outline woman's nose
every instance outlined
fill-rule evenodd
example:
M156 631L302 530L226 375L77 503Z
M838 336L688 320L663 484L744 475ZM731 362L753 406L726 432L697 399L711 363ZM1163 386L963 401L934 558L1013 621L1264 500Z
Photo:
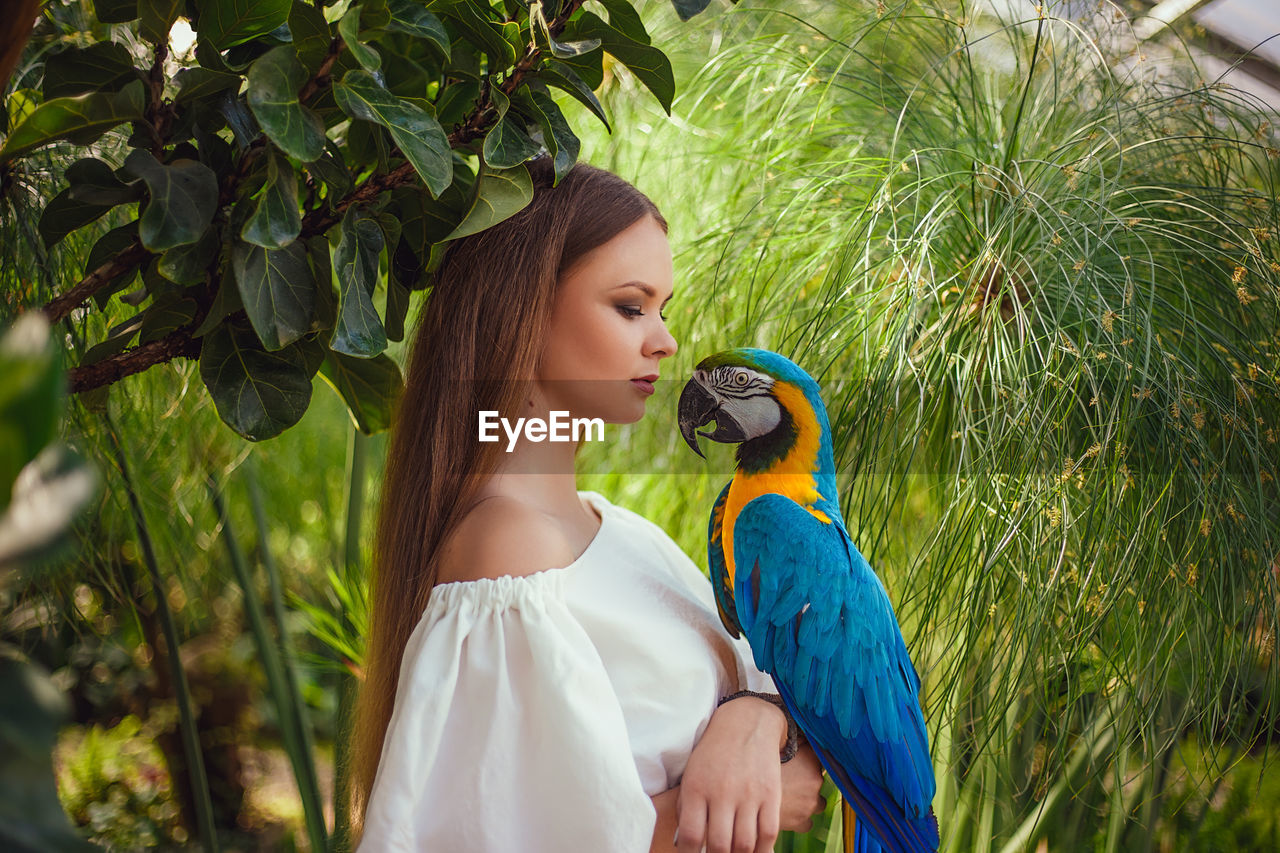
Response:
M652 353L660 358L667 357L675 354L678 348L678 343L664 324L662 324L660 332L651 349Z

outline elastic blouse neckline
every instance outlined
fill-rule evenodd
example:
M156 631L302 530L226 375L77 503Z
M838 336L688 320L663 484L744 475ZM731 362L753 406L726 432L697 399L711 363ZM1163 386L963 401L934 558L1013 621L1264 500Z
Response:
M600 513L601 521L598 530L582 552L573 560L564 566L547 568L524 575L503 575L493 578L480 578L436 584L430 597L434 600L452 597L453 593L464 595L474 592L488 592L486 588L511 591L511 587L522 586L541 581L558 582L560 576L566 574L582 563L599 547L611 525L613 505L599 492L589 491L578 491L579 496L584 498Z

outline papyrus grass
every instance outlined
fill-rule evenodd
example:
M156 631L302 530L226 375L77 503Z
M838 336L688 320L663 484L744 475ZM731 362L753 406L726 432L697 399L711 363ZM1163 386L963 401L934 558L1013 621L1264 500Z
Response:
M1001 19L964 4L809 4L739 7L676 67L691 75L676 103L674 127L607 141L615 165L662 201L679 247L673 328L681 347L675 374L724 345L768 346L802 363L825 388L850 530L887 584L922 676L940 789L936 803L946 850L1198 849L1193 830L1175 839L1163 807L1171 763L1190 733L1210 755L1191 784L1210 790L1243 751L1267 752L1266 730L1275 723L1280 395L1277 391L1280 144L1266 105L1200 76L1186 56L1134 43L1118 7L1074 21L1028 6L1023 20ZM623 489L628 465L653 474L630 487L635 501L704 561L704 516L732 461L684 459L659 418L633 429L634 456L607 460ZM587 458L587 471L605 470L605 458ZM662 475L711 469L702 479ZM680 152L659 163L654 150Z

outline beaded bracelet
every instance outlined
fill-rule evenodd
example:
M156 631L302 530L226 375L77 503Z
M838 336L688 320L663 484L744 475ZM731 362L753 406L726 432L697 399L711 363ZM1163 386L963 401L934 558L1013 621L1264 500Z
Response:
M751 696L759 698L774 704L783 712L787 726L787 741L780 754L780 763L785 763L794 758L798 748L798 727L791 715L787 710L779 695L743 690L724 697L719 700L717 707L731 700L746 696Z

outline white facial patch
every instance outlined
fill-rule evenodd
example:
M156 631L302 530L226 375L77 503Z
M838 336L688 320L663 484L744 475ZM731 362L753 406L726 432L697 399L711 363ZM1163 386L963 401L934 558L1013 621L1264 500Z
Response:
M771 393L774 382L773 377L745 368L720 368L727 373L717 376L714 388L723 411L730 415L743 429L747 439L753 439L767 434L777 427L781 420L779 405Z

